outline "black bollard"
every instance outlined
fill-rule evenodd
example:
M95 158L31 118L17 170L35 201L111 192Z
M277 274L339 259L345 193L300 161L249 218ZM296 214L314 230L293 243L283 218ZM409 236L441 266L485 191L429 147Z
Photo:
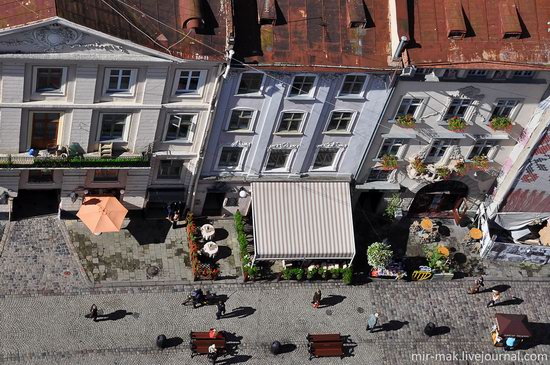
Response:
M166 336L162 334L158 336L156 342L157 347L164 349L166 344Z
M431 336L429 337L436 335L436 325L432 322L428 322L424 329L424 333L428 336Z
M275 341L273 342L272 342L270 350L273 355L278 355L280 353L281 349L281 343L279 341Z

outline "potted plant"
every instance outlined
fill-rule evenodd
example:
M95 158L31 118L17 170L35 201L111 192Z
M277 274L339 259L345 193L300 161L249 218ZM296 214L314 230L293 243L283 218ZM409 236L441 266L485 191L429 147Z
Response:
M328 275L328 271L326 267L327 266L323 266L323 267L318 268L318 272L322 279L327 279Z
M391 155L385 154L382 158L381 163L384 170L393 170L397 168L398 162L397 158L395 155Z
M294 275L296 278L296 280L302 280L304 276L304 270L301 268L295 268L294 271Z
M458 175L461 176L465 175L467 171L467 165L463 162L465 161L458 161L455 166L455 170Z
M344 265L344 268L342 269L343 283L347 285L351 285L353 280L353 270L351 264L350 266Z
M400 209L402 201L399 194L398 193L394 193L388 203L384 211L383 215L387 217L392 219L395 218L397 211Z
M436 169L437 174L443 179L447 179L450 176L451 172L449 168L445 167L441 167Z
M306 273L306 277L308 280L312 280L315 276L317 273L317 268L313 265L309 267Z
M488 167L489 163L488 159L486 155L477 155L479 156L474 156L471 160L472 166L473 164L474 169L481 170L486 170Z
M397 116L396 120L396 124L401 127L406 128L412 128L415 126L416 122L414 116L411 114L407 114L405 115L401 115Z
M293 273L292 269L286 268L282 270L282 277L283 279L288 280L292 279Z
M465 130L466 124L465 120L464 119L460 117L454 116L448 120L448 128L452 131L458 132L462 132Z
M254 265L250 262L247 267L248 277L252 279L252 281L255 281L258 271L258 267Z
M443 254L439 248L437 244L434 245L426 246L424 249L425 254L428 262L428 266L432 269L433 275L432 279L439 280L451 280L454 276L454 270L450 267L448 257Z
M368 264L374 268L385 267L390 263L393 255L393 251L392 251L390 246L384 243L380 242L375 242L368 247L367 252L368 260Z
M331 276L334 279L339 279L341 271L340 268L336 267L332 267L330 270Z
M425 174L427 170L426 164L424 162L421 158L417 157L411 162L411 163L413 167L419 175Z
M495 130L508 130L511 128L512 124L511 119L507 117L499 116L495 116L497 117L493 117L490 121L490 127Z

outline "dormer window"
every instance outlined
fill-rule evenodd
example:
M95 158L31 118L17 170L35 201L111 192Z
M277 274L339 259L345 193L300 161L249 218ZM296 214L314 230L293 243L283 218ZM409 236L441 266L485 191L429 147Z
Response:
M368 24L368 19L366 15L366 9L364 5L363 0L350 0L346 1L348 24L349 28L367 28Z
M505 39L519 39L523 32L520 22L518 13L517 8L513 0L499 0L499 8L501 24L502 37Z
M446 19L446 23L448 35L448 38L453 39L463 39L466 35L466 26L462 6L460 0L449 0L444 2L444 6Z

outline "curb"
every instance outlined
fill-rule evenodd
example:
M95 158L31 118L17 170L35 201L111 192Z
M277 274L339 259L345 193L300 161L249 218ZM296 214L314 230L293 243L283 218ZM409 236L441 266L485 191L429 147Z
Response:
M11 233L12 222L7 220L3 231L1 240L0 241L0 256L2 256L5 246L8 240Z

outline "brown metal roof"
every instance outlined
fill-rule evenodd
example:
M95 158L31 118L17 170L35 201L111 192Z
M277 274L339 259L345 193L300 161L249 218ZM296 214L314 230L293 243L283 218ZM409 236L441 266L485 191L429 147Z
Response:
M399 36L406 35L411 39L403 59L419 67L445 67L451 65L456 68L471 68L544 69L550 67L550 34L547 23L550 19L550 0L453 0L449 1L433 0L412 0L407 10L407 1L398 1L399 10L408 14L408 22L407 27L400 26L401 31L408 28L409 34L399 34ZM449 37L449 28L460 27L464 22L466 33L463 39Z
M29 23L51 17L56 16L55 0L28 0L24 1L16 0L2 0L0 3L0 28L5 28Z
M240 0L234 2L235 45L236 57L246 62L257 63L261 66L276 66L282 68L293 68L322 70L327 66L388 68L388 58L390 51L390 42L388 0L365 0L361 6L361 1L349 0ZM273 6L276 17L273 21Z

